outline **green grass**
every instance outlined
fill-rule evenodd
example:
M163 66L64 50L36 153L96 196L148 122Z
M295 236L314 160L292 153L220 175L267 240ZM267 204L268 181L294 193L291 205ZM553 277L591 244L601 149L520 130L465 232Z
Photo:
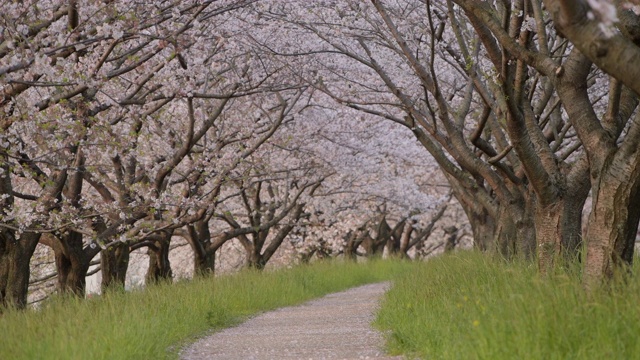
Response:
M218 329L236 324L252 314L288 305L296 304L312 298L358 285L390 279L405 271L410 267L409 263L381 261L373 261L365 264L327 262L262 273L247 271L231 276L224 276L213 279L201 279L170 285L159 285L129 293L114 293L88 300L68 299L59 299L47 302L42 309L19 312L10 311L0 316L0 359L141 359L176 358L180 347L211 329Z
M393 355L402 353L429 359L640 359L640 274L636 274L624 285L587 293L581 287L579 279L560 271L546 278L540 278L532 265L495 261L476 253L461 253L454 255L440 257L421 264L395 281L395 286L387 293L376 323L380 328L388 331L388 349Z

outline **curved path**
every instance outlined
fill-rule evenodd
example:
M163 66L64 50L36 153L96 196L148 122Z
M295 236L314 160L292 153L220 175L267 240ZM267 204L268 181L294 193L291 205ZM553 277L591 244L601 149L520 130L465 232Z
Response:
M216 359L395 359L385 356L381 348L384 343L382 335L370 327L378 302L388 287L388 282L362 286L338 293L331 294L319 299L311 301L299 306L278 309L255 317L236 327L227 329L202 339L182 351L180 355L181 359L193 360Z

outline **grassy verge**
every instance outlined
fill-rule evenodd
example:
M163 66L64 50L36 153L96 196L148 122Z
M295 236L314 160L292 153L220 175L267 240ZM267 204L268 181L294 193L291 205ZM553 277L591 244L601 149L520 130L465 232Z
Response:
M421 264L395 281L395 286L386 296L376 322L382 329L389 330L388 349L395 354L403 353L430 359L631 359L640 357L640 342L636 339L640 333L640 274L636 274L626 285L586 294L577 279L562 272L541 280L532 266L497 262L475 253L464 253L438 258Z
M170 285L158 285L137 292L110 294L86 301L71 299L51 301L38 311L8 312L0 317L0 359L141 359L176 358L179 347L210 329L228 327L255 313L297 303L332 292L367 283L387 280L408 269L409 263L373 261L365 264L333 263L322 263L263 273L248 271L231 276L225 276L214 279L202 279Z

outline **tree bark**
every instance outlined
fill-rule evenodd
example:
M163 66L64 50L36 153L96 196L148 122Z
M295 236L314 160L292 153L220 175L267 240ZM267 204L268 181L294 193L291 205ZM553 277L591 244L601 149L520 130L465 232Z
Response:
M496 222L495 235L495 241L498 254L507 259L512 259L516 252L517 236L515 223L514 222L509 211L504 206L500 210L499 216Z
M200 276L204 276L213 275L215 272L215 268L216 254L214 250L213 252L195 253L194 251L194 273Z
M613 278L616 269L627 269L632 265L636 233L640 216L640 193L639 189L640 179L640 164L630 164L620 161L611 161L598 179L591 179L597 182L585 236L587 247L587 252L584 277L586 285L590 287L605 279Z
M539 241L537 251L539 269L542 274L546 274L558 264L558 256L560 256L560 265L566 265L578 260L580 249L582 242L581 238L582 226L582 211L586 198L581 196L570 196L559 199L554 203L544 207L540 206L536 208L535 220L536 232L536 237Z
M494 218L490 216L486 209L483 208L479 213L463 206L469 222L472 231L474 243L474 248L475 248L483 252L492 252L496 251L495 235L496 231L496 222Z
M364 235L361 245L365 252L367 258L381 257L383 252L384 246L386 242L377 242L377 238L374 238L368 233Z
M263 270L265 267L267 262L265 260L258 251L253 251L248 254L247 263L247 267L251 269L259 270Z
M234 237L233 233L225 232L212 237L209 226L209 219L201 219L192 224L186 226L187 231L176 232L175 235L184 237L190 245L193 251L194 261L194 275L199 276L207 276L215 274L216 253L219 248Z
M126 274L128 269L130 253L129 245L125 243L117 243L104 250L101 251L101 270L102 276L101 287L103 292L113 290L124 290L125 286Z
M384 248L388 241L391 236L392 230L386 220L386 216L382 216L382 217L377 227L377 230L375 238L371 237L370 234L365 235L362 245L366 252L368 258L374 257L381 257L383 254Z
M403 257L404 255L402 251L401 251L403 235L407 226L411 226L411 221L408 219L404 219L397 223L392 230L386 244L386 248L388 252L389 256L395 257L399 256Z
M209 228L209 221L205 220L200 220L192 224L188 225L187 228L186 234L182 235L190 245L193 252L194 266L194 276L206 276L214 274L215 270L215 253L218 247L222 245L216 246L212 243L211 234Z
M157 283L163 281L170 281L173 275L169 258L170 243L172 231L164 231L160 233L159 238L153 242L153 246L148 246L149 265L146 277L146 283L149 284Z
M24 234L18 239L15 238L14 230L4 229L0 233L0 314L3 308L13 308L22 309L26 307L27 303L28 289L30 273L30 268L29 263L41 234L32 233Z
M516 251L518 256L527 260L535 261L537 239L535 229L535 214L537 203L534 194L525 194L525 198L523 199L522 212L519 216L514 216L517 236Z
M360 229L353 231L349 231L344 237L346 241L343 252L346 259L350 261L356 261L358 252L356 251L363 241L363 237Z
M58 291L62 294L67 294L82 297L85 295L86 283L86 277L90 264L91 258L87 257L83 250L83 245L82 234L72 231L65 231L64 233L56 235L52 245L54 252L56 267L58 274Z
M444 229L446 236L445 248L444 249L445 253L449 253L453 251L455 248L457 244L458 236L458 228L455 226L449 226Z
M415 242L413 245L411 242L411 237L414 232L414 225L411 220L407 220L405 223L401 233L399 243L400 241L398 252L402 258L409 258L408 251L411 249L412 245L415 246ZM427 238L431 234L425 234ZM419 241L423 241L426 239L419 239ZM419 235L422 236L422 234Z
M497 239L496 235L497 231L498 220L496 215L497 211L497 204L490 209L477 201L470 191L464 188L462 183L458 181L452 176L445 174L452 188L452 194L458 201L466 215L472 230L474 245L475 248L483 252L494 253L498 252Z

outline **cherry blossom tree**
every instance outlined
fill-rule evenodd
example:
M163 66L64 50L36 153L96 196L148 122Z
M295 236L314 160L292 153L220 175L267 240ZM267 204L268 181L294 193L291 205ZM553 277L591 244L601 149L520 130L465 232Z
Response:
M591 182L590 187L593 199L585 237L587 250L585 262L585 280L589 285L612 276L616 267L631 263L639 214L633 203L638 200L638 180L633 170L637 165L637 121L634 114L638 103L638 88L628 70L628 62L638 50L635 32L638 22L638 15L631 3L621 2L612 3L601 1L576 2L548 1L544 3L559 34L571 42L570 54L563 63L554 62L542 46L539 50L527 46L528 31L523 31L517 43L498 27L488 8L471 2L459 1L463 8L478 19L479 27L486 29L514 58L522 69L528 66L547 77L550 84L555 87L571 124L583 147ZM590 82L601 70L609 74L608 78L599 77L607 87L606 104L599 106L593 101L594 89ZM558 196L558 187L540 187L536 188L539 198L546 191L550 191L552 196ZM553 33L555 29L538 26L538 39L545 38L547 33ZM525 11L539 11L541 3L534 3L532 7L523 7ZM523 113L526 123L526 112L513 106L511 110L513 114ZM521 76L516 83L526 83L526 76ZM543 14L539 13L539 21L544 21Z
M636 205L640 199L640 177L637 171L640 159L638 148L640 137L638 116L633 114L638 102L640 87L635 67L628 65L640 58L640 38L637 30L640 25L638 6L622 1L609 2L597 1L580 2L554 1L544 1L559 31L571 41L575 48L564 67L571 70L559 86L568 102L566 111L572 115L572 122L585 148L590 166L591 189L593 200L585 238L587 245L585 279L590 284L613 275L615 269L632 262L640 211ZM602 116L591 107L582 108L588 98L583 85L588 79L589 70L594 65L610 75L607 112Z

